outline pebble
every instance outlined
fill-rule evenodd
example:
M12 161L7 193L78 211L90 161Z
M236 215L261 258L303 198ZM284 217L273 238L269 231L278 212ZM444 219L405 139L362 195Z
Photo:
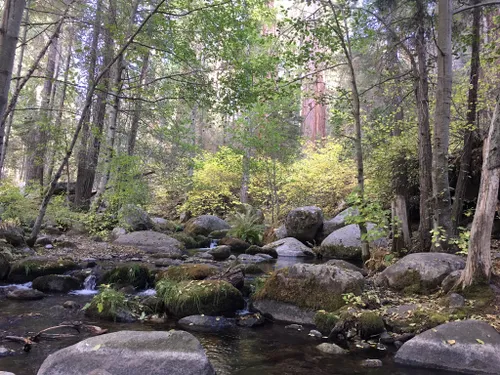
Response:
M285 329L292 329L296 330L301 331L304 329L302 325L296 324L291 324L286 326L285 325Z
M45 249L52 249L53 247L53 245L51 244L47 244L46 246L45 244Z
M341 355L342 354L347 354L347 351L340 347L332 343L323 343L317 346L316 347L316 348L324 353L329 354Z
M309 336L320 338L322 337L322 336L321 332L320 332L316 330L312 330L309 332Z
M374 368L378 367L382 367L383 365L382 361L378 359L366 359L361 362L361 366L364 367Z

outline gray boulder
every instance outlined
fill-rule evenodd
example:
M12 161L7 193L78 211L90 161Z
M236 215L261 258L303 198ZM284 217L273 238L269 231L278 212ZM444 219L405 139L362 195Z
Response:
M314 256L313 251L308 247L295 238L291 237L288 237L268 244L263 247L265 249L275 249L279 257L303 257Z
M276 250L272 248L265 248L254 245L251 245L246 251L245 249L245 253L250 255L265 254L270 256L275 259L279 256Z
M413 293L423 293L436 290L447 276L454 271L460 270L465 267L465 262L464 258L453 254L437 253L414 253L406 256L380 273L375 280L376 284L383 286L387 286L395 290Z
M52 354L45 360L37 374L42 375L81 375L97 370L105 370L111 374L130 375L215 375L215 371L209 361L199 341L191 334L183 331L153 332L131 331L121 331L87 339Z
M126 204L118 211L119 225L130 231L138 231L149 230L153 228L154 224L147 212L137 206L130 204Z
M340 355L347 354L348 352L342 348L335 344L331 343L324 343L317 345L317 349L326 354Z
M332 265L347 269L361 273L363 276L367 276L367 274L366 270L356 266L353 264L343 260L337 259L332 259L326 262L327 265Z
M218 246L208 251L207 253L213 256L213 259L216 260L220 261L225 260L231 255L231 248L228 246L222 245L224 246Z
M181 319L176 323L182 328L188 330L199 332L219 332L229 330L237 327L233 319L229 319L222 316L193 315Z
M400 348L395 357L396 363L411 366L451 371L453 373L478 374L500 374L500 335L495 329L485 322L470 320L447 323L425 332L408 341Z
M37 290L33 289L15 289L7 294L7 298L13 300L25 301L38 300L45 298L45 294Z
M341 212L333 218L329 220L324 220L322 229L318 233L316 238L317 242L321 243L325 238L333 232L348 225L345 219L351 215L357 215L358 211L353 208L348 208Z
M5 225L0 225L0 239L4 239L7 243L12 245L16 247L18 246L22 246L26 245L23 228L13 225L3 224Z
M11 268L8 276L8 280L17 283L23 283L31 281L40 276L55 274L62 274L68 271L77 269L80 267L72 260L47 257L28 257L11 264Z
M179 241L162 233L150 231L139 231L137 232L128 233L118 237L113 243L118 245L133 246L147 252L167 253L181 255L183 246Z
M10 269L10 263L6 254L0 253L0 280L2 280L6 278L9 273Z
M314 325L314 318L316 313L315 309L302 308L293 304L269 299L264 299L260 300L253 301L253 308L257 310L263 315L268 316L277 321L300 324Z
M287 231L285 225L281 225L281 226L277 228L274 230L274 234L277 240L283 239L284 238L289 237L287 233Z
M114 227L110 235L110 238L113 240L117 239L119 236L124 235L127 233L126 229L119 227Z
M44 275L46 276L41 276L34 279L32 284L33 288L39 290L43 292L54 292L65 293L74 290L80 289L82 284L79 279L75 277L67 275Z
M350 224L336 230L331 233L321 242L320 253L325 257L340 259L355 260L361 259L361 235L359 227L357 224ZM371 243L372 246L381 247L386 247L388 243L386 238L381 238ZM366 226L368 230L375 230L375 225L370 223Z
M315 238L318 232L322 227L323 223L323 214L321 208L314 206L307 206L294 209L290 211L285 220L285 225L287 236L295 238L303 242L314 241Z
M154 228L156 231L165 232L175 232L176 228L176 225L172 222L171 222L166 219L159 217L152 217L151 220L154 224Z
M241 254L237 257L238 262L244 264L253 264L267 262L273 258L269 259L268 258L257 255ZM261 254L264 255L266 254Z
M192 235L201 235L208 236L212 232L217 230L230 229L230 225L228 223L216 216L210 215L203 215L196 218L190 220L186 223L185 230L186 233Z
M245 252L251 245L248 243L238 238L232 237L225 237L221 239L220 238L219 245L225 245L230 247L232 251L237 252Z

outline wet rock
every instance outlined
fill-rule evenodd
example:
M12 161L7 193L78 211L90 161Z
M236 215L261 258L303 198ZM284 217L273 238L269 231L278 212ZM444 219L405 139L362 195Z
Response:
M214 256L211 254L207 252L199 252L195 254L194 257L195 258L211 261L215 260L214 259Z
M7 276L9 274L10 268L10 263L7 256L5 254L1 253L0 254L0 280L4 280Z
M90 338L52 354L46 359L39 370L37 375L81 375L97 369L105 369L112 374L135 375L164 375L167 368L169 373L187 375L215 375L215 372L198 340L190 333L182 331L154 332L132 331L122 331Z
M260 299L253 302L253 307L265 316L268 316L277 321L290 322L301 324L313 325L314 323L315 310L313 309L302 308L290 303L286 303L268 299Z
M40 276L33 280L33 288L39 290L43 292L51 292L66 293L72 290L76 290L81 288L81 284L80 280L74 277L67 275L46 275L44 276Z
M287 236L295 238L302 242L310 242L315 239L316 235L323 225L323 214L320 208L313 206L307 206L294 209L290 211L285 220L285 225Z
M238 262L244 264L253 264L267 262L270 260L257 255L240 254L237 258Z
M470 320L447 323L425 332L408 341L400 348L395 357L395 362L404 365L451 371L455 373L484 374L498 374L500 370L500 335L495 329L485 322Z
M77 303L74 301L68 300L70 301L66 301L63 303L63 307L67 309L74 310L80 309L81 306Z
M245 250L245 254L254 255L261 254L265 254L275 259L279 256L278 255L277 251L273 248L267 248L261 247L254 245L251 246Z
M309 336L315 337L318 338L322 338L322 336L323 336L321 332L317 330L312 330L309 332Z
M253 313L255 314L249 314L238 317L236 323L239 326L247 328L251 328L259 326L265 324L265 319L262 315L258 313Z
M248 243L238 238L230 237L224 237L219 241L219 245L225 245L230 247L231 251L238 252L245 252L251 245Z
M22 228L18 226L6 224L2 224L4 225L0 225L0 239L3 239L9 244L16 247L21 246L25 246L26 242L24 236L24 232Z
M0 346L0 358L10 356L15 354L16 353L12 350L2 346ZM2 375L2 373L4 372L0 371L0 375Z
M382 361L378 359L365 359L359 364L363 367L372 368L382 367L383 365Z
M440 287L442 281L452 272L465 268L465 260L461 257L456 255L441 253L414 253L406 256L380 273L375 280L376 284L386 286L405 293L424 293L433 291Z
M120 209L118 213L118 219L120 227L122 227L130 231L143 231L152 229L154 227L154 223L151 219L149 215L144 210L139 207L132 204L127 204Z
M74 270L78 268L77 264L71 260L67 260L47 257L27 257L12 264L10 272L8 276L8 280L17 283L24 283L33 280L38 277L53 274L62 274L68 271Z
M38 300L43 299L46 295L43 293L37 290L33 289L17 289L12 291L7 294L7 298L13 300Z
M208 254L212 255L215 260L220 261L226 260L231 254L231 248L228 246L223 246L218 246L208 251Z
M279 257L313 257L314 255L313 251L308 247L303 244L298 240L292 237L289 237L273 242L264 246L264 249L274 249L277 253Z
M343 355L347 354L347 351L335 344L331 343L323 343L316 346L317 349L326 354L339 355Z
M133 246L146 252L159 253L167 253L177 255L182 255L182 251L183 245L177 240L162 233L150 231L138 231L119 236L113 243L118 245Z
M291 324L286 326L285 325L285 329L289 329L294 330L301 331L305 328L302 325L298 324Z
M208 236L212 232L218 230L226 229L230 229L230 225L226 222L216 216L210 215L203 215L196 218L191 219L187 222L184 230L187 234L192 235L201 235Z
M236 326L234 319L228 319L222 316L193 315L181 319L176 323L182 328L188 330L199 332L212 332L212 333L230 330L235 328Z

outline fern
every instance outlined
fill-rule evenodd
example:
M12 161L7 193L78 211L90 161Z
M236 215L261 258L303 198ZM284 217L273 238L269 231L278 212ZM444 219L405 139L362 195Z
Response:
M264 227L261 223L261 218L254 210L251 206L245 206L245 211L233 213L228 219L228 220L232 227L229 232L229 234L251 244L259 244L262 240L264 229Z

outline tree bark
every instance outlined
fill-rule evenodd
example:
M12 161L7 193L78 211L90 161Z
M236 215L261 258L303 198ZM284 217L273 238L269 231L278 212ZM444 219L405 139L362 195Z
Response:
M419 233L420 251L429 251L431 247L431 207L432 185L431 170L432 172L432 152L430 131L429 114L428 81L426 30L425 20L426 16L426 3L422 0L416 0L417 7L416 20L417 24L416 39L416 47L418 62L418 77L416 83L415 91L417 106L418 128L419 181L420 197L419 210L420 214Z
M0 180L1 178L5 162L6 152L9 144L10 132L12 128L14 114L15 113L11 112L6 123L3 144L4 145L0 144ZM16 75L19 78L22 73L22 69L26 47L26 43L28 27L29 19L29 11L30 10L26 9L24 19L24 23L23 34L21 43L21 47L18 60ZM20 85L20 79L17 79L15 88L14 93ZM26 8L29 8L31 1L32 0L28 0L26 4ZM2 117L0 114L0 118Z
M432 176L434 210L433 215L433 229L439 234L439 238L433 243L433 249L437 251L446 251L450 249L448 242L451 232L452 225L451 220L451 204L448 169L448 158L451 104L452 88L452 7L451 0L438 0L438 31L437 52L438 56L437 61L438 74L437 79L436 100L435 119L433 131Z
M467 120L466 128L464 132L463 147L462 154L460 160L460 168L456 186L452 210L452 235L458 235L458 229L462 215L464 198L469 177L471 164L472 152L474 145L474 134L476 125L478 89L480 62L480 48L481 26L481 8L477 7L473 9L471 55L470 79L468 97ZM473 0L473 5L479 3L479 0Z
M488 136L484 143L483 150L483 164L481 174L481 180L478 201L471 230L466 266L461 276L459 283L465 288L473 285L488 284L491 276L491 235L495 212L497 208L500 174L500 98L497 98L497 102L493 118L490 125Z
M0 118L3 118L6 111L11 82L13 68L17 42L19 35L21 22L26 3L26 0L7 0L4 5L4 9L2 17L2 22L0 32ZM4 155L3 147L6 121L0 123L0 155ZM0 159L0 172L3 167L3 159Z

